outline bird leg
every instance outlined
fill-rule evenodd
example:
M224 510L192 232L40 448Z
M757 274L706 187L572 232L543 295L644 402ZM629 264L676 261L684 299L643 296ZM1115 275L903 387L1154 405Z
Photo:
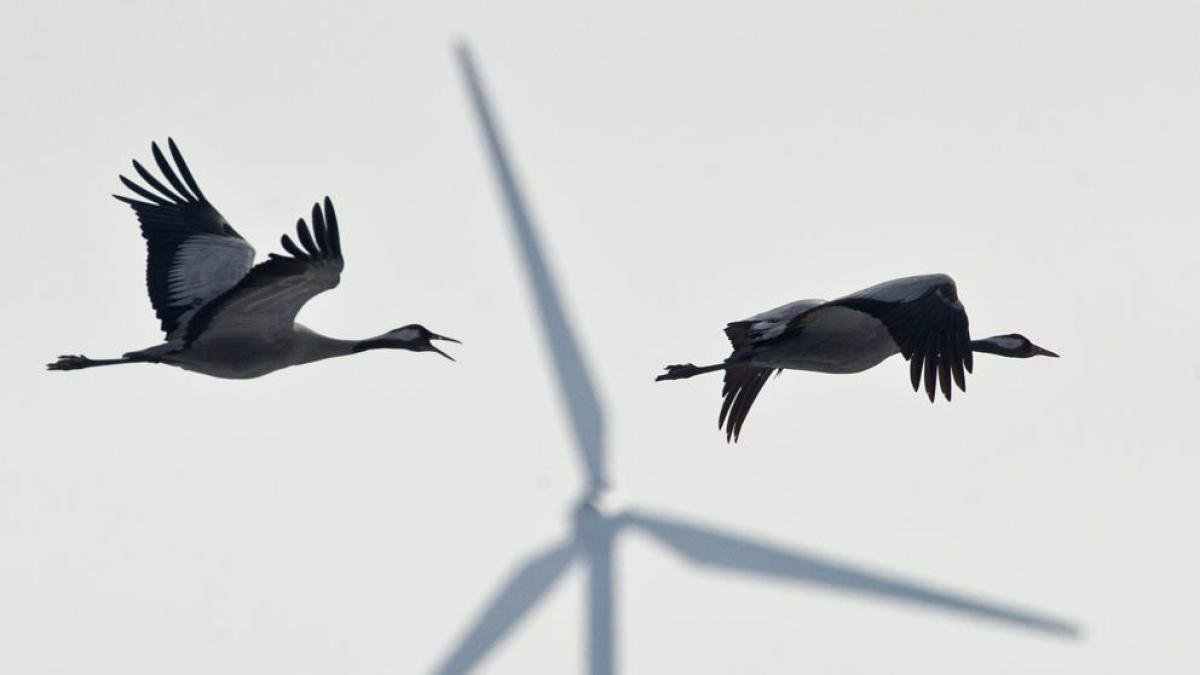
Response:
M47 364L47 369L62 371L83 369L92 367L130 363L145 362L145 359L126 357L119 358L94 360L82 355L61 355L56 362Z
M657 376L655 381L660 381L689 378L701 374L719 370L723 370L728 367L728 363L715 364L708 366L696 366L690 363L665 366L667 373Z

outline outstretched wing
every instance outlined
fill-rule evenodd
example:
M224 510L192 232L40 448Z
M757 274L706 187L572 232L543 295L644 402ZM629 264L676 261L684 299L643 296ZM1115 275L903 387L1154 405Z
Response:
M255 251L205 198L173 139L168 139L168 147L178 171L169 163L156 143L152 143L152 153L160 171L171 187L165 185L137 161L133 161L133 167L148 187L139 184L122 175L120 181L144 200L118 195L113 196L133 207L141 226L142 233L147 242L147 290L163 331L171 338L200 307L235 285L252 267Z
M968 318L965 309L959 300L953 279L943 273L893 280L828 303L853 309L877 318L884 324L906 360L910 361L910 376L914 391L918 390L923 374L927 396L933 401L938 382L946 399L951 400L951 377L961 390L965 391L965 373L973 369L973 356L970 345Z
M296 229L300 247L285 234L280 241L289 255L270 254L267 260L255 266L233 287L199 310L187 326L185 340L189 344L202 335L236 336L241 335L269 336L283 334L292 329L296 315L311 298L338 285L344 265L336 216L331 200L325 196L323 212L319 203L312 206L312 230L303 219L298 220Z

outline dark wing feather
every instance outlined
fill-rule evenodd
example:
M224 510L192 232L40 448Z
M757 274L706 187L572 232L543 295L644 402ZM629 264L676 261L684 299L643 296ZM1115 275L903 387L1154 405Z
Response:
M146 186L121 175L120 181L143 200L117 195L113 196L133 207L140 223L143 236L147 242L147 290L163 331L170 337L203 305L235 285L252 267L255 251L206 199L173 140L168 140L175 167L170 164L156 143L152 143L152 153L159 170L174 189L169 188L136 160L132 164Z
M772 372L772 369L748 365L735 365L726 369L722 394L724 400L719 414L718 427L725 429L727 441L736 442L739 438L741 429L756 398Z
M321 249L318 248L312 237L309 229L302 218L297 223L296 229L298 239L309 257L318 256L321 254Z
M204 196L176 144L171 138L168 138L168 145L171 153L179 170L194 196L199 201L207 201L205 196Z
M297 222L297 235L303 246L303 251L285 234L281 243L289 255L270 254L267 260L253 267L239 283L199 310L188 325L185 340L189 344L202 335L271 335L292 330L296 315L311 298L338 285L344 265L338 235L336 218L331 200L326 196L322 213L318 204L313 207L326 229L325 235L314 238L304 219Z
M923 363L923 354L919 353L913 355L910 361L910 378L914 391L918 391L921 379Z
M953 342L950 336L942 335L940 341L941 347L941 351L939 355L939 363L938 376L940 387L947 401L951 400L950 379L951 361L955 358Z
M139 176L153 188L163 195L172 203L178 204L187 201L174 193L155 178L155 176L146 169L136 159L132 163ZM152 143L152 152L159 154L157 143ZM168 165L167 170L171 169Z
M198 201L198 198L191 194L181 181L172 168L159 148L156 144L152 146L152 153L160 170L170 183L175 190L183 199L191 201Z
M923 370L926 394L933 402L939 384L946 399L951 399L951 379L965 392L965 371L969 372L972 366L968 319L965 309L959 300L954 282L945 274L898 280L910 294L901 297L889 296L889 289L882 285L828 303L861 311L882 321L905 359L910 361L910 375L914 389L918 390Z

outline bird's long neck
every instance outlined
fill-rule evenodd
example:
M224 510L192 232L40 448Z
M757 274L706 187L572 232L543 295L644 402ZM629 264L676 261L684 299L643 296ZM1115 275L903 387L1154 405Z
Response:
M384 335L359 340L334 338L316 332L301 326L297 325L296 330L301 337L295 359L296 363L306 363L336 357L346 356L368 350L388 347Z
M1004 336L994 336L979 340L972 340L970 343L971 350L978 353L987 353L1005 356L1013 356L1016 345L1012 344L1011 338Z
M393 348L396 346L396 340L383 336L377 336L377 337L354 341L353 342L350 353L358 353L374 349Z

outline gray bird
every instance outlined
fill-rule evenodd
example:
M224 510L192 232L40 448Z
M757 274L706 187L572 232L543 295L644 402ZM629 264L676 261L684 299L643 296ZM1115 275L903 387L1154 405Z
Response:
M770 375L786 369L840 374L866 371L898 352L909 362L912 387L918 391L923 374L926 393L932 403L938 383L947 401L951 399L951 379L965 392L965 372L972 372L974 351L1016 358L1027 358L1038 355L1054 357L1058 354L1038 346L1020 334L999 335L980 340L970 340L967 315L952 279L943 273L902 278L888 281L833 301L816 299L800 300L727 325L725 331L734 351L724 362L707 366L669 365L657 381L689 378L707 372L724 371L723 401L717 425L725 430L727 441L737 441L751 406Z
M135 160L132 165L150 189L120 175L121 182L144 200L113 195L134 208L147 244L147 289L166 339L162 344L124 354L119 358L93 360L81 355L65 355L46 366L51 370L69 370L130 363L161 363L216 377L240 379L257 377L286 367L383 348L435 352L451 360L432 341L460 342L434 333L419 324L410 324L362 341L330 338L295 322L296 315L311 298L338 285L344 264L337 219L330 197L312 207L312 228L301 218L296 225L299 246L285 233L280 241L288 255L270 254L267 260L253 266L255 251L205 198L173 139L167 142L178 174L155 142L150 148L168 187Z

